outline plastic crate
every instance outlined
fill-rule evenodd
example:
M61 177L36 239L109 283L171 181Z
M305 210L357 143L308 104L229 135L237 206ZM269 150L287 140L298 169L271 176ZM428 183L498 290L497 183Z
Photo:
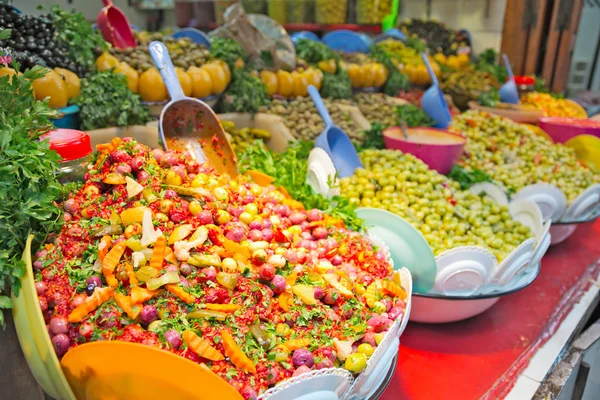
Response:
M342 24L347 22L348 6L348 0L316 0L315 9L315 19L318 24Z
M386 15L390 13L392 5L392 0L354 0L354 4L356 23L361 24L370 24L377 25L381 23Z
M247 14L267 14L267 0L242 0L241 2L244 9Z

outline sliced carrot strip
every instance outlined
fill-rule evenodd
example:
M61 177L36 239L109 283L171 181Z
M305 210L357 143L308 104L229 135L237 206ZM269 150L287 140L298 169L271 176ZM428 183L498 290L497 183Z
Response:
M340 281L336 280L336 275L334 274L323 274L322 276L329 285L341 293L343 297L347 298L353 298L354 296L353 292L342 284Z
M168 284L164 286L168 291L177 297L181 300L188 304L194 303L195 301L195 297L188 293L181 287L176 284Z
M130 296L122 295L115 292L114 296L118 306L131 318L135 320L140 313L142 309L139 305L134 305L132 300Z
M124 252L127 247L125 242L121 242L116 245L108 252L104 258L102 265L102 271L108 284L112 287L116 287L118 283L117 279L114 276L114 271L120 260Z
M109 250L112 243L112 240L110 236L106 235L102 237L98 246L98 259L102 262L103 262L105 257Z
M126 262L124 265L124 268L126 272L129 279L129 285L136 285L138 284L138 280L132 265Z
M381 285L382 287L382 291L394 297L397 297L401 299L401 300L405 300L407 296L406 292L399 286L394 283L390 281L383 281Z
M285 311L289 311L290 305L293 299L293 297L290 293L286 292L284 292L278 297L278 301L281 308Z
M287 285L294 286L298 277L298 275L296 271L295 271L291 273L285 278L286 282Z
M165 255L164 259L169 262L175 264L177 263L177 260L175 255L171 248L172 247L166 246L165 249Z
M242 307L236 304L217 304L207 303L206 305L205 303L205 308L209 310L224 312L228 313L231 312L231 313L237 311L237 310Z
M369 307L373 307L374 303L379 300L379 286L377 281L373 282L368 286L366 290L365 295L366 302Z
M134 286L131 290L131 297L134 304L140 304L149 300L159 294L161 292L158 290L151 290L139 287L140 286Z
M197 334L190 330L186 330L183 334L183 340L187 343L189 348L195 353L201 357L214 361L224 360L224 356L215 348L211 344L205 340L199 337Z
M106 184L117 185L125 184L126 180L124 176L120 174L116 173L110 173L104 178L103 178L102 182Z
M73 323L79 322L88 314L93 311L97 308L103 303L108 300L112 297L114 293L114 289L111 287L102 287L104 288L97 287L94 291L94 293L85 300L83 304L74 309L68 316L68 322Z
M299 339L293 339L286 342L281 345L285 351L290 352L297 350L301 348L307 348L311 345L312 340L308 338L303 338Z
M225 354L235 366L249 373L256 374L256 368L252 360L248 358L237 344L234 339L228 331L224 330L221 333L222 342Z
M153 252L150 261L149 266L154 268L158 270L162 269L163 264L165 256L166 240L165 236L159 236L154 246Z

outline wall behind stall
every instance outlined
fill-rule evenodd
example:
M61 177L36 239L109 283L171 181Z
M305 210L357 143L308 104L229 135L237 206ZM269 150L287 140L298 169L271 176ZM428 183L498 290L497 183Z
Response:
M96 18L103 5L100 0L74 0L70 1L64 0L13 0L13 4L23 12L29 14L38 14L42 13L36 9L39 3L49 9L50 6L56 4L67 10L75 9L82 13L86 19L93 22ZM113 0L113 3L125 13L132 24L136 25L142 29L145 29L147 24L147 18L151 15L151 11L139 10L135 5L135 1L121 0ZM163 27L171 27L175 26L174 10L164 10L164 18Z
M457 29L467 28L471 32L474 52L478 53L491 47L499 51L501 39L504 14L507 0L431 0L431 17L443 22L452 28ZM39 3L47 7L53 4L57 4L66 9L74 8L83 13L88 20L94 21L102 5L100 0L74 0L70 2L66 0L14 0L14 4L25 13L40 13L35 9ZM124 11L132 23L144 29L150 12L138 9L135 5L135 0L112 0L116 5ZM427 18L427 0L401 0L403 4L403 12L399 19L414 18ZM165 10L163 27L175 27L175 14L173 10ZM208 0L180 0L183 1L196 2Z
M431 0L431 18L436 19L455 29L466 29L470 31L473 43L473 50L476 55L489 47L499 51L502 37L502 31L505 11L507 0ZM404 8L399 20L410 18L427 18L427 0L401 0Z

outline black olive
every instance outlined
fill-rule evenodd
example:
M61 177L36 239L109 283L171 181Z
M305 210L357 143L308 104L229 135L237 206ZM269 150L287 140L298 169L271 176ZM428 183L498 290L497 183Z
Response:
M86 293L89 297L90 296L93 294L96 287L97 286L91 283L87 285L86 289Z

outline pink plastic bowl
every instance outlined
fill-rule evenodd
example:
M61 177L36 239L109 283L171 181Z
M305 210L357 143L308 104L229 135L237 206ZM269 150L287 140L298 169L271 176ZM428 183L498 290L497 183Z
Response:
M407 131L409 140L405 140L400 127L390 127L383 131L383 137L386 148L400 151L411 154L423 161L432 169L442 174L448 174L452 168L459 160L462 154L466 140L461 136L454 134L442 129L432 128L409 128Z
M600 121L588 119L565 118L557 117L542 117L539 121L540 128L547 132L554 142L559 143L564 143L576 136L584 134L592 135L600 138Z

